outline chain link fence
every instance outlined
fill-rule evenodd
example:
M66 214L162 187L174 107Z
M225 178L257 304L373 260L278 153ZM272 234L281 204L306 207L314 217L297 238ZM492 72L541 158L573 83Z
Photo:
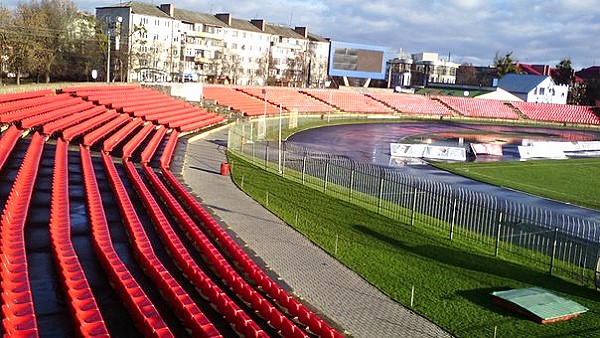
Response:
M260 166L332 196L358 205L407 224L431 227L445 234L449 240L460 238L469 242L476 242L484 245L497 256L518 256L545 269L552 275L559 275L600 289L600 224L569 215L560 214L516 201L505 200L500 197L470 190L463 187L403 173L397 170L355 161L343 156L325 152L316 148L290 142L277 141L280 130L291 126L299 128L332 121L323 115L299 117L295 116L239 122L230 128L228 145L229 150L244 156Z

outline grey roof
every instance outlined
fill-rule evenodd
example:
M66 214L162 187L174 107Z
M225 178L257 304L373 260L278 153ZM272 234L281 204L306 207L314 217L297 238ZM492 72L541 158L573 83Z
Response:
M548 78L548 76L538 75L509 73L500 78L498 82L498 87L512 93L528 93L532 90L542 82Z
M128 1L130 2L126 2L110 6L98 7L96 8L131 8L132 13L137 14L166 18L170 18L170 16L164 12L158 7L156 5L140 2L132 1Z
M329 39L326 38L309 32L308 34L308 38L312 41L319 42L330 42Z
M272 24L267 24L265 30L265 32L269 34L276 35L287 38L302 39L306 39L303 35L299 34L292 28L284 26Z
M202 13L182 9L174 8L174 18L183 22L204 24L214 26L221 27L225 27L228 25L217 18L213 15Z
M261 32L261 30L254 25L250 21L232 18L230 27L236 29L248 31L253 32Z

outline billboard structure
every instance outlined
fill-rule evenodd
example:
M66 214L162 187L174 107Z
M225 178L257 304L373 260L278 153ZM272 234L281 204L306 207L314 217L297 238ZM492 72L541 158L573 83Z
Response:
M330 48L328 72L330 76L336 76L354 78L359 78L383 80L386 76L386 63L388 51L387 47L331 41Z

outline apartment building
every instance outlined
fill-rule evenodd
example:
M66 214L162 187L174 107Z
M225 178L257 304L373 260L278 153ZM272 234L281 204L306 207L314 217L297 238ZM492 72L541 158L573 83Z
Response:
M140 2L127 2L121 4L96 8L96 17L103 22L109 37L112 78L117 80L147 82L178 81L195 81L249 85L323 86L327 78L328 40L308 32L306 27L289 27L267 23L264 19L243 20L232 17L230 13L208 14L175 8L173 4L154 5Z

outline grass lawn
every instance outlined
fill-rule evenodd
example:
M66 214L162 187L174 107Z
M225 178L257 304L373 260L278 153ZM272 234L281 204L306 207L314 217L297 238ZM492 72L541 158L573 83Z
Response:
M233 179L247 193L332 255L392 298L405 305L410 306L411 288L415 287L414 311L419 312L453 334L462 337L493 337L496 327L498 337L587 337L600 336L600 292L548 275L547 271L528 266L517 260L510 261L496 258L489 249L459 240L449 241L446 235L430 227L419 224L415 226L395 221L378 214L341 200L335 199L322 193L263 170L238 157L230 155ZM533 285L545 288L588 307L590 311L570 321L541 325L492 305L490 294L492 291L531 286Z
M529 193L594 209L600 210L600 159L572 159L568 160L540 160L486 163L436 163L436 167L480 181Z

